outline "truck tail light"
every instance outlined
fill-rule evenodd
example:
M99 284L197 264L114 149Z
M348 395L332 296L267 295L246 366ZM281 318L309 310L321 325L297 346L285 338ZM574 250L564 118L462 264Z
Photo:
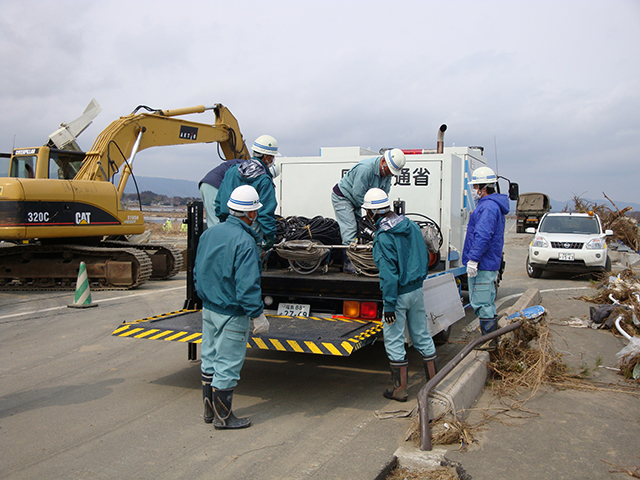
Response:
M358 318L360 315L360 302L354 301L344 301L343 304L343 316L351 318Z
M350 318L377 319L378 309L376 302L367 302L347 301L343 302L343 315Z
M377 304L374 302L362 302L360 309L360 317L366 319L377 319Z

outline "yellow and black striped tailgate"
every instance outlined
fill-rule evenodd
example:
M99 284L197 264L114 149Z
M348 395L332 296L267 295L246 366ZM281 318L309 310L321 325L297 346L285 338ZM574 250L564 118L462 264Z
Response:
M363 347L374 342L382 334L382 323L344 318L298 317L267 315L270 325L269 332L263 335L251 336L247 344L248 348L327 355L346 356ZM115 336L142 339L173 341L185 343L201 343L202 331L202 316L200 310L180 310L161 315L121 324L111 335Z

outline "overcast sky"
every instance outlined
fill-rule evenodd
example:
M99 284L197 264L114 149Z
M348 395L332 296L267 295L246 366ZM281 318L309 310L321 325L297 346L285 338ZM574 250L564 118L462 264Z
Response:
M172 1L0 0L0 53L3 67L0 79L0 152L9 152L12 147L41 146L60 123L78 117L93 97L104 110L78 140L82 148L89 149L96 136L113 120L142 105L163 109L222 103L236 116L247 143L266 132L276 137L284 156L318 155L319 147L342 146L417 148L435 148L437 128L446 122L445 146L483 145L490 166L520 184L520 191L544 191L557 200L567 200L576 195L605 202L602 192L621 202L640 202L640 0L472 1L348 1ZM198 145L146 150L136 160L136 175L198 180L218 162L215 145ZM211 111L194 117L195 121L214 123Z

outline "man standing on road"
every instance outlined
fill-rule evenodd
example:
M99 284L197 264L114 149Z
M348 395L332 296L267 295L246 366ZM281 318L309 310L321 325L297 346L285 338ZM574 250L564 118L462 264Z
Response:
M427 274L429 255L421 230L414 222L402 215L398 215L391 211L388 195L382 189L374 188L365 193L363 207L367 212L367 216L376 224L377 230L374 236L373 256L379 275L384 304L384 324L383 329L385 350L389 359L393 386L382 394L387 398L403 402L407 400L408 366L405 347L405 325L407 325L414 347L422 355L427 382L437 373L435 346L428 329L422 286Z
M474 189L474 195L477 205L469 219L463 251L462 261L467 267L468 286L470 302L475 314L479 317L480 327L482 336L497 330L498 320L497 311L495 306L496 288L496 279L501 266L504 241L505 216L509 211L509 199L507 195L496 193L497 176L489 167L480 167L473 171L470 183ZM498 342L494 339L477 348L485 350L496 350Z
M194 269L194 282L196 290L203 303L202 315L203 323L202 328L201 365L205 424L213 422L215 429L235 429L249 427L252 421L248 418L237 418L232 412L233 391L238 382L246 354L246 348L252 318L254 325L253 334L268 332L269 324L263 313L263 304L261 294L261 267L260 254L256 242L256 234L251 227L258 215L258 211L262 206L257 192L252 186L243 185L233 191L228 201L229 217L226 222L207 229L200 237Z
M331 197L336 219L339 225L343 245L348 245L357 239L357 220L365 194L370 188L380 188L388 195L391 185L392 176L400 173L406 162L404 153L399 149L386 150L383 156L373 157L362 160L351 168L333 188ZM343 270L348 273L358 273L348 258L345 251Z
M224 222L229 215L227 204L232 191L240 185L252 185L259 194L263 206L258 213L258 216L252 227L258 234L264 250L271 248L275 242L277 230L276 231L275 211L277 204L273 180L276 170L269 168L274 166L274 158L278 152L278 145L276 139L269 135L262 135L257 138L252 147L253 155L251 159L238 165L230 167L220 185L215 201L215 212L220 221Z

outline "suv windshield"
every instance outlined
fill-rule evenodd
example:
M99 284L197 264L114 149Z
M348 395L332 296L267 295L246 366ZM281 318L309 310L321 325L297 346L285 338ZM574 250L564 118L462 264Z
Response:
M600 233L599 225L595 217L575 216L547 216L542 222L539 228L539 232L550 233L588 234L596 234Z

